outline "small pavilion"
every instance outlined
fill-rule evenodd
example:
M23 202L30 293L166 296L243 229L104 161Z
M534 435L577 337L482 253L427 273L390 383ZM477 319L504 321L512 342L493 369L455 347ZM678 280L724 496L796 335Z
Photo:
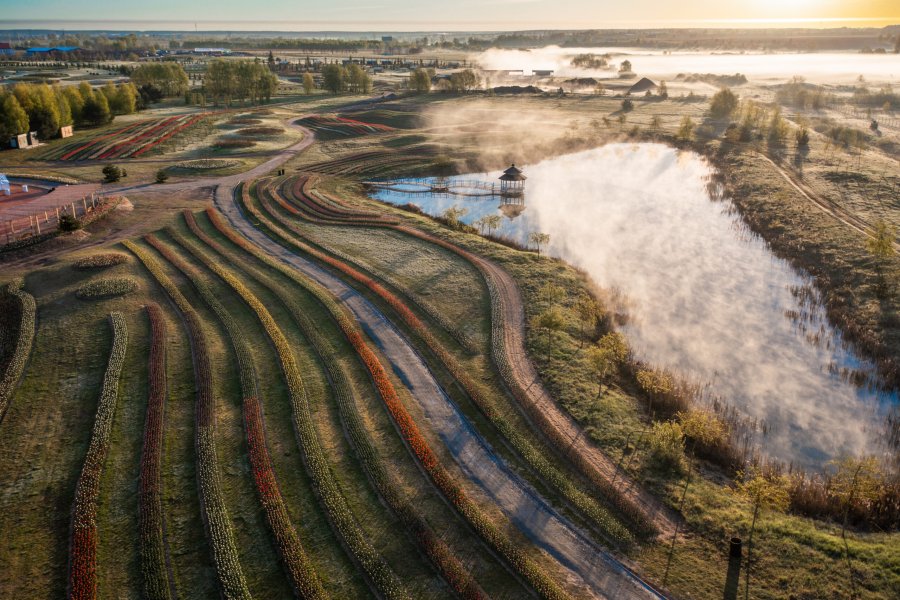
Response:
M520 169L518 169L514 163L504 171L500 178L501 183L500 185L501 195L506 196L520 196L524 195L524 183L527 178Z

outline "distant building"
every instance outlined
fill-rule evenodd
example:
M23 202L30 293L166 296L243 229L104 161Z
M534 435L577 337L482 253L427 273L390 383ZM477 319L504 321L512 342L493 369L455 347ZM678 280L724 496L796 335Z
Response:
M382 36L381 41L384 43L392 43L394 40L393 36Z
M657 84L645 77L642 78L628 89L628 94L632 94L643 93L649 91L654 91L658 88Z
M0 42L0 55L11 55L15 54L16 50L12 47L10 43L6 42Z
M80 47L70 46L60 46L58 47L35 47L27 49L26 53L32 56L41 54L60 53L67 53L80 50Z
M202 55L219 56L224 55L231 54L231 50L224 48L194 48L193 51L194 54Z
M554 71L555 70L533 70L532 72L534 76L541 77L549 77L553 75Z

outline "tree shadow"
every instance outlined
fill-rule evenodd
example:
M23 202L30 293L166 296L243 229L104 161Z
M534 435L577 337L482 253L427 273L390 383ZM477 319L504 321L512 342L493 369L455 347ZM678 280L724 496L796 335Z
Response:
M729 560L725 586L723 592L723 600L737 600L739 588L739 579L742 559L739 557L730 557Z

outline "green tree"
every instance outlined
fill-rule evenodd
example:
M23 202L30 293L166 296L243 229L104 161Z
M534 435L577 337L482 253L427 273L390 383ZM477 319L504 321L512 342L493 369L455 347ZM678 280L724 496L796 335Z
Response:
M738 107L739 103L739 98L729 88L725 87L717 92L712 98L710 104L710 113L713 118L720 119L730 117Z
M747 471L739 472L736 487L736 492L751 502L753 513L748 540L748 552L745 573L746 581L745 598L749 598L750 575L752 560L753 537L758 517L761 510L768 509L783 511L789 506L789 479L782 475L766 475L758 467L753 467Z
M451 91L465 93L475 89L480 85L480 80L477 74L470 69L465 69L451 74L450 79L450 87Z
M13 87L13 92L22 108L27 112L30 129L36 131L40 139L49 139L57 135L61 126L59 106L51 88L45 84L36 85L18 84Z
M631 73L632 71L632 64L629 60L625 59L620 65L619 69L619 73Z
M529 243L535 246L539 255L541 254L541 247L549 243L550 239L550 235L545 233L535 231L530 233L528 237Z
M431 78L426 70L422 68L420 68L413 71L410 75L409 88L418 93L428 93L431 88Z
M676 136L679 139L685 141L689 141L693 138L694 123L689 116L685 115L681 121Z
M580 347L583 348L586 337L586 330L593 330L596 326L599 316L599 308L594 299L589 296L581 296L575 304L581 326L581 338Z
M548 359L552 359L552 336L553 332L561 330L564 326L565 320L561 310L558 306L551 306L536 316L533 322L534 326L545 331L547 335L547 353Z
M626 98L622 101L621 106L621 110L626 113L630 112L634 109L634 105L632 100Z
M452 229L459 229L461 224L460 219L468 213L468 209L454 205L443 212L442 217Z
M352 63L347 69L347 80L348 86L351 92L360 94L367 93L371 90L371 80L367 72L359 65Z
M879 219L875 224L872 236L866 240L866 246L868 251L874 258L879 278L883 282L886 269L890 263L891 258L895 255L895 249L894 242L897 234L895 228L884 219Z
M661 465L674 469L681 470L684 451L684 434L681 426L678 422L667 421L654 423L649 436L649 448L651 457Z
M303 74L302 82L303 88L306 95L312 94L315 88L315 84L314 79L311 73L307 72Z
M135 68L130 75L131 82L138 88L146 85L159 90L163 96L170 97L183 96L190 87L190 81L187 74L179 63L173 62L162 62L160 63L144 63Z
M5 142L8 138L25 133L29 131L29 121L27 113L22 107L15 96L11 94L5 94L0 97L0 140Z
M781 114L780 108L777 106L773 113L768 129L768 143L770 147L776 148L780 148L784 145L784 141L788 134L788 126Z
M161 169L156 172L155 179L156 183L160 184L164 183L168 180L169 176L165 169Z
M324 65L322 70L323 82L324 88L333 94L338 94L344 91L346 82L346 70L340 65L334 64Z
M105 124L111 121L113 117L106 96L101 92L94 92L92 91L89 96L85 97L85 102L82 111L82 117L84 124L95 126Z

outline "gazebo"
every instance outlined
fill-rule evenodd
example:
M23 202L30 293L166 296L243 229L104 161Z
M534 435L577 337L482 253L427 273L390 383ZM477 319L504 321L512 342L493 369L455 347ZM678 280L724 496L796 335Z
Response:
M506 196L522 196L524 193L524 182L527 178L520 169L518 169L514 163L504 171L500 178L501 183L500 185L501 195Z

